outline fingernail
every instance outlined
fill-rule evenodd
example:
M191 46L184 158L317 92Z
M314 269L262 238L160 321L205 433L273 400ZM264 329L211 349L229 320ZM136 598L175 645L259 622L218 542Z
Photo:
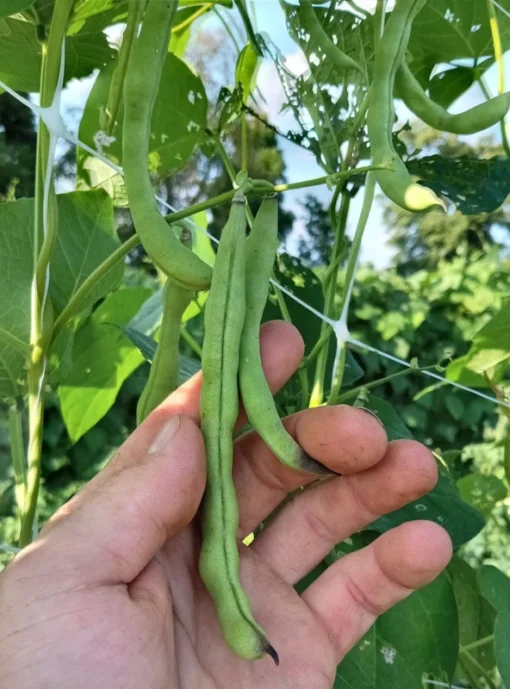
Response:
M155 437L149 449L148 454L156 453L166 449L179 429L181 422L181 416L176 415L164 424Z

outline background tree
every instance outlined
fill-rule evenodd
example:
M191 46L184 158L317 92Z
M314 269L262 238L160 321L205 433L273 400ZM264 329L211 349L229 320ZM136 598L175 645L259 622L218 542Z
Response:
M0 200L5 200L6 197L13 198L28 197L33 196L34 192L35 175L36 135L33 116L30 110L13 98L2 97L0 101Z

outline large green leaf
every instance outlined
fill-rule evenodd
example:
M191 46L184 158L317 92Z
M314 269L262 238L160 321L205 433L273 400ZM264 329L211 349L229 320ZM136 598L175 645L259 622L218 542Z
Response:
M446 108L447 108L453 103L471 87L475 79L475 70L466 67L461 66L443 71L433 77L428 85L431 99Z
M498 502L506 498L508 493L505 484L494 475L485 475L477 472L466 475L457 481L460 497L488 518Z
M474 60L493 55L493 48L491 30L488 19L486 3L468 0L428 0L414 21L409 42L409 51L416 57L434 59L435 63L448 63L455 60L466 59ZM510 20L502 13L498 13L503 49L510 47Z
M471 648L469 655L463 654L455 675L469 680L469 676L465 677L465 671L464 666L467 665L467 670L478 676L477 662L487 671L492 670L495 664L493 644L489 641L494 628L495 612L491 605L484 599L479 588L476 571L463 559L455 555L448 566L447 573L451 581L456 600L459 624L459 640L461 648L469 646L478 642L483 639L488 639L488 642Z
M384 532L405 522L424 519L436 522L447 530L456 548L472 539L485 526L485 520L479 512L462 500L449 478L441 473L435 488L423 497L396 511L382 517L370 525L370 529Z
M389 403L382 399L371 394L364 406L375 414L384 425L389 441L406 438L413 438L412 434L403 421L394 409Z
M4 20L9 33L4 32L0 37L0 79L12 88L19 91L31 91L35 92L39 91L41 60L41 47L37 40L34 25L28 22L8 18Z
M104 416L113 404L123 382L144 360L140 352L122 332L118 326L127 324L150 294L150 290L143 288L132 288L118 291L108 297L76 335L73 353L73 368L69 376L58 389L62 413L69 436L74 443Z
M506 687L510 686L510 616L505 614L499 614L496 620L495 627L495 650L497 666L503 682Z
M152 170L157 171L159 176L163 177L185 166L196 147L202 142L207 121L207 99L204 87L199 77L193 73L185 63L170 53L167 57L163 70L160 87L156 101L153 115L150 142L149 163ZM99 73L88 99L80 125L79 138L93 148L97 148L100 144L97 138L101 131L101 115L107 103L110 83L115 66L113 62ZM102 143L102 152L115 163L122 164L122 113L113 134L115 140L109 145ZM82 170L87 156L79 151L78 159ZM91 186L97 182L90 180Z
M77 27L81 28L86 21L92 17L97 17L97 15L108 15L108 22L112 21L111 14L116 13L120 16L127 11L127 0L76 0L73 7L73 11L70 22L71 31L74 33L77 29Z
M56 316L66 306L69 300L83 282L95 269L119 244L115 231L112 206L108 197L103 191L93 192L75 192L57 196L59 234L50 265L50 281L49 292ZM30 295L32 275L32 263L34 204L32 198L0 204L0 293L7 296L0 301L0 329L28 346L30 329ZM18 382L24 372L25 357L15 347L7 345L0 331L0 397L14 396L19 392ZM120 280L123 272L123 265L119 264L100 280L83 303L84 310L115 287Z
M0 17L6 17L15 14L24 10L31 6L33 4L33 0L2 0L0 4Z
M424 674L439 680L451 681L456 666L458 647L458 629L455 597L447 577L443 573L432 583L412 595L378 618L372 628L353 648L338 667L334 689L421 689Z
M510 300L506 300L500 309L482 329L475 335L472 346L467 356L467 367L476 373L482 374L510 358Z
M74 192L58 196L59 236L51 262L51 271L50 294L57 314L66 306L69 300L88 276L120 245L116 232L111 200L103 190L83 192ZM82 304L82 308L86 309L118 285L122 277L124 266L120 263L97 282Z
M28 346L30 333L30 298L33 264L32 254L33 200L21 200L19 201L0 204L0 295L0 329ZM18 381L24 372L25 356L15 348L6 344L0 339L0 398L18 395L19 388Z
M449 158L439 155L434 155L415 159L406 163L410 172L417 176L437 193L446 197L465 215L477 215L483 213L491 213L501 206L510 192L510 163L507 158L497 157L483 159L460 156L456 158Z
M494 630L494 644L497 666L506 687L510 686L510 579L495 567L488 565L479 569L478 580L482 593L498 613Z
M478 582L483 595L494 608L497 611L510 616L510 578L497 568L491 565L485 565L478 571Z
M40 85L40 75L42 54L40 44L37 39L35 26L29 22L19 20L7 17L3 21L9 32L3 31L0 37L0 79L17 91L38 92ZM112 51L108 45L105 35L101 32L90 31L74 36L68 37L66 41L66 64L65 77L66 81L73 77L80 78L87 76L95 69L102 66L111 60Z

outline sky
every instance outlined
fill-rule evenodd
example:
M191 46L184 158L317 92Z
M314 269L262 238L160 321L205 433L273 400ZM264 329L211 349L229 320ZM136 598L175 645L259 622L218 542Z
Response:
M267 33L285 57L287 65L296 73L303 73L307 68L306 59L287 31L284 14L277 0L255 0L257 29L261 33ZM371 262L377 268L388 267L394 252L388 242L388 233L382 219L383 203L376 199L366 228L361 251L361 262ZM296 128L294 119L290 113L280 114L285 98L273 63L265 59L258 73L258 85L264 96L270 121L284 131ZM279 143L286 166L286 176L289 183L324 175L324 170L317 165L313 154L281 137ZM297 217L296 228L285 248L292 253L304 231L300 204L306 192L302 190L285 192L285 204ZM82 81L72 80L64 92L63 105L71 109L82 108L93 83L93 77ZM452 111L460 111L484 100L478 86L474 86L451 107ZM352 204L347 232L352 236L360 209L363 195L359 193ZM310 190L325 204L329 203L331 192L324 186ZM490 88L495 92L498 69L494 66L487 73L486 77ZM397 115L402 122L414 118L400 103L397 107ZM203 27L221 27L219 21L212 17L204 21ZM358 0L358 4L369 10L373 9L376 0ZM494 127L494 137L499 140L499 131ZM112 35L119 34L118 28L113 30ZM388 9L393 5L389 0Z

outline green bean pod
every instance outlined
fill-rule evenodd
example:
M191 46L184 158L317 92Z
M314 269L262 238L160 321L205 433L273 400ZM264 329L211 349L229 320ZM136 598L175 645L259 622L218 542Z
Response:
M190 250L181 245L160 214L154 195L148 170L149 145L152 115L168 47L172 25L178 4L177 0L148 0L141 31L132 48L124 82L123 165L127 194L135 228L142 244L153 262L180 286L190 290L203 290L209 287L212 275L212 269Z
M294 469L322 475L329 473L325 467L309 456L285 429L278 414L273 397L263 370L260 352L260 325L269 290L269 284L278 245L278 202L276 193L264 198L255 218L252 229L246 243L246 311L240 347L239 381L242 401L251 424L282 463Z
M452 114L435 102L427 95L404 59L397 72L396 83L400 96L407 107L424 122L435 129L460 135L470 135L492 127L503 119L510 108L510 92L499 95L462 113Z
M313 6L311 0L300 0L299 5L306 24L306 29L310 35L310 40L321 48L328 60L336 67L343 70L355 70L363 75L363 70L357 62L343 52L329 37L318 18Z
M210 292L205 309L205 332L202 361L203 380L200 404L201 426L205 442L207 458L207 483L202 508L202 544L199 567L202 579L212 598L226 643L240 657L253 661L268 653L277 661L276 653L269 643L263 630L253 618L249 600L240 583L239 571L240 563L236 534L238 526L238 504L232 474L233 452L233 433L239 410L237 378L238 372L240 342L245 312L245 249L246 215L244 196L235 195L229 218L221 235Z
M168 278L163 289L163 314L157 349L152 363L148 380L137 405L137 426L180 385L180 356L179 352L180 332L182 317L192 298L194 293L181 287Z
M376 179L385 195L395 203L405 209L412 211L423 211L437 205L445 206L432 190L419 184L414 183L405 165L395 150L392 140L392 132L395 116L393 98L396 72L404 57L408 45L412 22L425 3L425 0L397 0L378 45L375 56L373 81L370 88L370 97L367 121L373 164L387 167L389 169L374 171Z

